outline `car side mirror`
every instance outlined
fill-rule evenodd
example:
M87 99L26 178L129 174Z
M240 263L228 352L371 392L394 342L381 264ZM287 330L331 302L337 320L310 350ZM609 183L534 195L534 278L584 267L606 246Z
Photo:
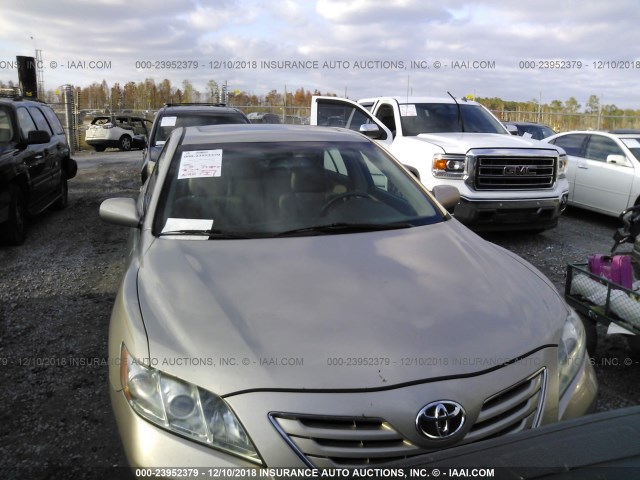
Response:
M420 180L420 175L418 170L414 167L409 165L403 164L403 165L416 179Z
M460 199L460 194L457 188L449 185L437 185L433 187L432 192L438 202L444 207L448 210L453 208L459 203Z
M43 130L37 130L33 131L29 131L27 138L27 144L42 144L51 142L51 137L49 133Z
M134 143L142 148L147 148L148 144L148 140L146 135L142 134L138 134L134 136Z
M359 132L372 139L378 139L383 137L384 133L376 124L372 123L365 123L360 126Z
M133 228L137 228L140 223L140 217L137 210L136 200L132 198L111 198L102 202L100 206L99 213L100 218L104 221L111 224Z
M510 134L513 135L518 135L518 130L516 126L514 125L505 125L505 127Z
M623 155L613 154L611 154L607 156L606 161L608 163L620 165L628 165L626 157Z

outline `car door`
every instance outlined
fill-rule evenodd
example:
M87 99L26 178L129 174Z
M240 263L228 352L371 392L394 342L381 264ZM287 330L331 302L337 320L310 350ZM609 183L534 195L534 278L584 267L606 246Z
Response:
M634 202L630 198L631 190L635 174L635 169L625 153L615 140L605 135L592 134L587 137L584 153L584 158L576 167L573 201L576 205L580 205L616 216Z
M26 146L22 153L23 157L23 163L27 168L29 180L29 209L39 209L38 204L44 200L50 191L51 177L51 170L48 162L50 161L49 150L51 147L51 142L42 144L27 144L29 132L38 130L34 120L29 113L26 107L20 107L16 108L18 123L21 133L22 141Z
M360 132L363 125L370 124L377 125L381 133L380 138L374 138L375 141L383 146L387 147L391 145L393 138L390 130L367 110L357 103L347 99L334 97L313 96L310 120L310 125L325 126L333 126L345 128Z
M47 185L46 189L48 194L57 194L60 184L61 167L65 152L63 143L59 141L54 132L52 127L47 120L43 111L38 106L29 106L28 110L36 125L37 130L46 131L51 136L51 141L47 144L42 145L45 158L45 167L47 174Z

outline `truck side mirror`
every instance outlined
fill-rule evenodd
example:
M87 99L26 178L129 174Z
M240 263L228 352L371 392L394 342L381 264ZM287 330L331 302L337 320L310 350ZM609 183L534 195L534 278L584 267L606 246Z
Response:
M359 132L372 139L378 139L383 137L384 133L376 124L372 123L365 123L360 126Z

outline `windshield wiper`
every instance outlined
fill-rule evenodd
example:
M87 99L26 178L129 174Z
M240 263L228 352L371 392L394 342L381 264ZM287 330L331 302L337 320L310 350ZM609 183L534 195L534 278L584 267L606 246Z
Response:
M205 236L211 239L241 239L253 238L257 237L246 232L240 232L226 231L218 229L192 229L194 230L186 229L180 230L173 230L160 233L161 236L177 236L181 235L186 236Z
M324 234L347 233L352 233L376 231L400 229L413 227L412 223L400 222L395 223L336 223L306 227L280 232L274 236L294 236L304 234Z

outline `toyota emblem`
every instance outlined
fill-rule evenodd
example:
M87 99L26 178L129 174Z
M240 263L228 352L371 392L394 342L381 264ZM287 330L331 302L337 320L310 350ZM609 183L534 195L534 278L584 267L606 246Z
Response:
M462 406L456 402L447 400L440 400L429 404L422 408L419 412L416 419L416 426L419 432L431 439L440 440L448 439L452 437L461 430L465 421L465 412Z

